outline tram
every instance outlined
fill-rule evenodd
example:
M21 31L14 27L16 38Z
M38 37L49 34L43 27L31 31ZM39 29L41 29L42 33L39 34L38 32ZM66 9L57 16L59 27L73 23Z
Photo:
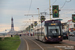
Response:
M34 29L34 35L36 39L44 42L61 42L63 39L62 29L62 25L60 21L56 20L48 20L50 21L45 21L40 24L37 25Z

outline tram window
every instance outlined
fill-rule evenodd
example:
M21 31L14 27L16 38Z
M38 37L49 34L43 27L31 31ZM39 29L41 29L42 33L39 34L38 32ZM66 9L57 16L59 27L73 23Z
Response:
M58 30L56 29L52 29L52 33L58 33Z
M56 34L60 34L60 31L59 26L48 26L48 33L49 35Z

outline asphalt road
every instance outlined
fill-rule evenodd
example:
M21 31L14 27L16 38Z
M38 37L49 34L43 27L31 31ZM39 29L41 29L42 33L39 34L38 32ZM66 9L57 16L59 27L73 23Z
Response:
M19 50L27 50L26 42L24 41L25 40L20 37L21 41L21 43L18 49Z
M70 36L70 40L73 41L75 41L75 36Z
M75 46L74 45L70 45L62 42L60 43L44 43L35 39L35 37L23 36L21 36L21 44L18 49L19 50L75 50Z

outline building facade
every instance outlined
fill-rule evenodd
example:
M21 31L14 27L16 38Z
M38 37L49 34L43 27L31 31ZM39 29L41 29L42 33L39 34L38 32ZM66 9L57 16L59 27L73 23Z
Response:
M75 31L75 23L71 21L73 20L71 19L72 20L68 20L67 23L69 27L69 33L71 31Z

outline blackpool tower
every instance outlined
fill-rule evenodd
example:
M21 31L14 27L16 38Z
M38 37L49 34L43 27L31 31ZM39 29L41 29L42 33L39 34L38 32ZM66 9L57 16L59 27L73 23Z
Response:
M11 30L14 31L14 28L13 17L11 19Z
M15 32L14 27L13 16L11 19L11 28L9 32L8 33L12 35L14 35L16 31Z

